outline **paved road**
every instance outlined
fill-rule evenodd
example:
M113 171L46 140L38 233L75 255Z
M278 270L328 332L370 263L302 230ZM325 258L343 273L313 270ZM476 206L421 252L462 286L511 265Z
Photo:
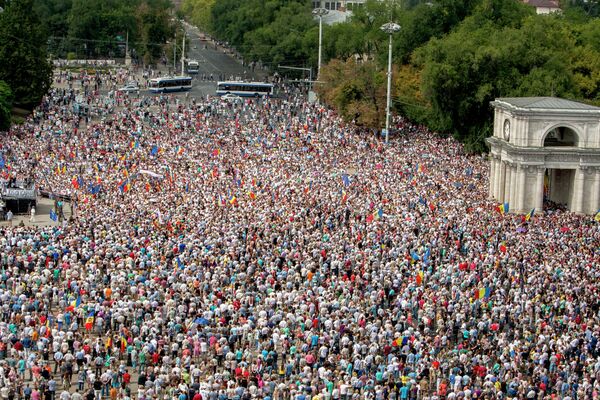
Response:
M231 51L208 39L195 27L185 22L184 24L191 48L186 51L186 58L199 60L199 73L194 81L193 88L190 94L194 97L214 95L216 87L216 81L219 75L224 75L225 79L229 79L231 77L257 81L266 79L264 71L252 71L248 68L243 66L241 61L232 56ZM203 74L208 76L213 75L214 81L203 81L201 78Z

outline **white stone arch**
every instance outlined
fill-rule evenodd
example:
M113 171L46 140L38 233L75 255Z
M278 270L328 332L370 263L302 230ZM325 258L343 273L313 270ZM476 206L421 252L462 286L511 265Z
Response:
M546 129L541 138L539 145L540 147L544 147L544 143L548 135L556 129L564 127L569 129L575 133L575 145L571 147L582 147L582 140L583 134L578 127L568 122L560 122L553 125Z
M527 213L534 209L538 212L551 203L563 204L574 213L595 214L600 207L600 107L552 97L527 97L523 98L499 98L491 103L494 108L494 135L486 140L491 149L489 197L499 203L509 203L510 212Z

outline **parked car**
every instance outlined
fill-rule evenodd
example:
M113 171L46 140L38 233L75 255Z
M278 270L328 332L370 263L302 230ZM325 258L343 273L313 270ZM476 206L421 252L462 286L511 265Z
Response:
M139 90L139 86L135 83L127 83L126 85L118 89L119 92L126 93L134 93L139 94L140 88Z
M239 96L234 94L228 93L220 97L222 99L229 102L235 102L243 100L241 99L243 98Z

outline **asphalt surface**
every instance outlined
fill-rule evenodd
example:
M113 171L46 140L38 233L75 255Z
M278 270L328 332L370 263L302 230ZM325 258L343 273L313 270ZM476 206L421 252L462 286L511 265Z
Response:
M184 23L189 42L191 48L186 49L185 59L196 59L199 63L199 73L196 75L191 75L195 78L190 93L191 97L197 97L215 94L216 85L219 75L223 75L226 80L231 78L258 81L264 81L266 74L264 71L254 70L247 66L242 65L242 60L236 58L231 50L219 45L213 41L209 39L195 27L188 23ZM203 74L207 76L213 75L213 81L205 81L201 79Z

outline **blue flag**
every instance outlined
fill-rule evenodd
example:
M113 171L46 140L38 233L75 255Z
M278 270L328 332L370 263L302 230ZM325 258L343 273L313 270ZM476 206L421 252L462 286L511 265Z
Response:
M346 187L350 185L350 180L347 174L343 174L342 176L342 180L344 184Z
M54 211L55 210L51 210L50 213L50 219L54 221L57 221L58 220L58 216L57 215Z
M417 261L421 260L421 259L417 253L413 250L412 249L411 254L410 252L413 261Z
M159 149L157 145L153 145L152 150L151 148L151 153L149 153L153 156L157 154Z
M423 255L423 262L426 263L429 261L430 253L430 248L428 247Z

